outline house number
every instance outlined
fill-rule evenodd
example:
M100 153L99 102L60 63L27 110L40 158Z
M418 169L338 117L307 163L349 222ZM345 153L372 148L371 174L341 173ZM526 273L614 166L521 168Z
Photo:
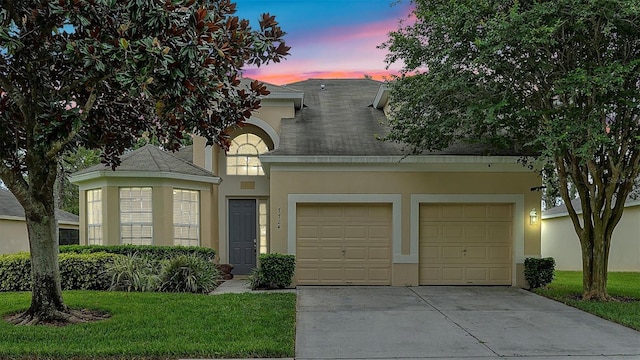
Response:
M278 208L277 217L277 229L280 229L281 227L281 208Z

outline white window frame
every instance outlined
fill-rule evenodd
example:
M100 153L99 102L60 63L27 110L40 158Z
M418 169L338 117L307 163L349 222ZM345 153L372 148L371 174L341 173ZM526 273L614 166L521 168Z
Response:
M173 217L174 245L189 246L200 246L200 192L196 190L192 190L173 188ZM182 193L183 194L188 193L190 196L185 200L184 194L178 198L178 195ZM178 229L186 229L187 236L186 237L182 235L184 232ZM189 220L186 222L177 221L185 219ZM188 236L195 232L195 237ZM195 201L192 199L192 195L195 195Z
M152 187L121 187L119 190L120 228L120 244L145 245L153 245L153 191ZM133 234L135 228L139 228L141 234L148 233L148 235L139 237L129 236L125 237L125 228L129 228L129 233ZM132 216L142 216L148 214L148 220L141 220L137 221L124 219L124 216L131 214ZM148 209L143 208L143 201L147 191L149 198L149 204ZM139 192L139 198L137 199L131 196L134 191ZM124 203L129 201L129 210L125 211ZM125 191L129 193L130 197L123 197ZM138 200L137 204L135 200Z
M257 199L258 211L258 238L259 254L265 254L269 253L268 220L268 213L269 205L267 199Z
M102 207L102 189L93 189L85 191L86 203L87 233L86 235L87 241L87 245L103 245L103 230Z
M237 136L232 139L231 145L226 157L226 175L235 176L264 176L265 174L260 160L259 155L267 152L269 149L265 141L258 135L251 133L244 133ZM251 152L243 151L248 148L253 148Z

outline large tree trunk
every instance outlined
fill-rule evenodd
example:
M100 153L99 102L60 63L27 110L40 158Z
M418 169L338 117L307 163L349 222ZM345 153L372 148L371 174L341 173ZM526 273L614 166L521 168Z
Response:
M606 239L606 235L596 228L590 235L580 239L581 245L583 268L583 300L592 300L607 301L611 299L607 291L608 261L608 256L610 244L610 237Z
M32 292L32 298L30 308L24 313L10 316L7 320L18 325L55 324L60 325L98 320L106 317L101 314L83 310L71 310L63 303L58 257L59 252L57 223L55 217L55 211L53 186L57 173L57 162L43 160L31 158L37 166L31 166L36 170L29 172L29 183L16 177L8 185L10 189L19 200L24 209L28 232L31 256Z
M585 161L568 155L564 158L560 157L555 158L560 184L559 190L580 241L583 269L583 300L593 300L608 301L613 298L608 295L607 288L608 262L611 241L614 229L622 217L625 202L633 186L633 181L637 176L637 171L631 171L631 175L622 177L623 171L617 168L611 168L604 174L600 164L612 164L603 160L596 163L592 160ZM574 184L581 203L582 214L578 214L571 201L569 180Z
M32 297L31 306L27 312L32 318L44 321L59 320L59 312L68 311L62 298L60 275L58 260L58 236L54 209L48 210L46 214L26 214L31 256L32 290Z

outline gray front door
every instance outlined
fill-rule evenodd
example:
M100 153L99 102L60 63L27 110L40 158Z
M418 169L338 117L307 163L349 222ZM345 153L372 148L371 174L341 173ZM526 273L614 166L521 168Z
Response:
M230 263L234 265L233 274L242 275L249 274L256 265L256 241L257 237L256 212L256 199L229 199L229 258Z

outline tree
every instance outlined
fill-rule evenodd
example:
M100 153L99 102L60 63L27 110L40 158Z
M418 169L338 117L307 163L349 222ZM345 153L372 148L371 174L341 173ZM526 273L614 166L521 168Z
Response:
M622 215L624 204L640 171L640 0L549 0L537 1L497 0L414 0L415 23L401 25L381 47L389 50L387 62L404 61L403 72L393 83L391 96L394 104L389 140L401 141L413 145L418 152L441 149L458 142L482 142L489 152L508 151L512 153L535 155L541 167L550 162L557 171L560 191L581 244L583 268L583 299L610 299L606 289L608 258L612 234ZM580 216L570 202L569 186L572 182L579 195L583 212Z
M54 185L54 200L58 205L55 207L77 215L79 214L79 191L77 186L72 184L69 180L69 175L78 171L100 163L100 151L97 149L87 149L81 146L64 154L61 158L58 170L58 177Z
M186 131L207 137L208 144L229 147L225 129L246 120L260 105L260 96L268 94L265 85L256 81L242 87L238 76L245 64L259 65L283 59L289 51L283 40L284 33L272 15L262 14L258 29L251 29L248 21L234 16L236 5L227 0L197 2L193 0L55 0L0 0L0 177L24 207L29 236L33 281L31 306L15 322L25 324L44 322L74 322L86 320L87 315L66 306L61 295L53 189L62 154L82 146L88 149L100 148L102 161L115 168L119 163L119 156L144 134L157 137L166 149L177 149Z

